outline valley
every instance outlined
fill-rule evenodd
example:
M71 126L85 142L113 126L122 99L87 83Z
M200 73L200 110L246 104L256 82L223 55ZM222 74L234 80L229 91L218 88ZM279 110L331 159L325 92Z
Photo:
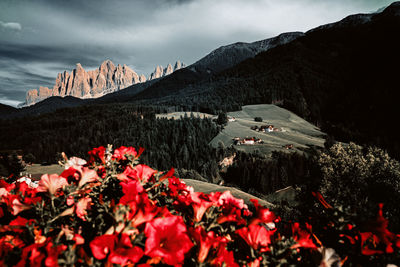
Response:
M0 265L11 266L43 265L66 266L134 266L139 263L148 266L394 266L400 261L400 140L395 124L400 113L398 67L400 58L400 2L394 2L373 12L350 15L336 22L318 26L307 31L284 32L265 39L232 39L255 29L269 28L269 24L249 27L238 20L245 30L237 25L227 43L229 23L217 26L225 29L214 36L202 39L202 28L212 31L208 24L192 28L188 25L190 41L180 42L184 15L176 13L171 24L167 23L176 8L195 10L200 1L169 1L161 6L169 11L168 16L147 17L145 12L129 19L133 21L146 17L151 23L142 28L124 25L111 36L93 35L95 40L105 39L111 55L130 64L116 65L110 60L98 59L104 55L101 48L84 44L94 52L90 56L69 54L49 63L40 57L41 46L31 48L39 54L29 57L10 46L1 58L28 57L23 68L0 69L0 75L11 73L0 85L14 81L17 88L17 74L29 76L23 80L40 88L27 91L24 104L17 108L0 103L0 230ZM166 63L179 57L168 50L168 44L194 63L187 66L179 61L164 67L157 65L149 75L138 74L153 68L157 55ZM81 56L87 66L99 66L87 71L79 62L72 71L61 71L50 84L48 75L61 66L74 66ZM11 29L26 35L25 26L0 21L0 35ZM114 14L104 31L128 20ZM14 94L12 86L0 90L0 97L13 104L7 97ZM36 181L35 187L17 180L22 174ZM134 65L136 58L143 58L145 53L150 62ZM177 27L173 41L163 39ZM26 70L30 67L40 69L40 76ZM194 58L190 49L199 49L201 56ZM216 46L200 46L217 38ZM66 172L59 162L72 166ZM144 0L138 10L151 3ZM138 47L134 48L142 39L147 40ZM155 22L157 29L150 27Z

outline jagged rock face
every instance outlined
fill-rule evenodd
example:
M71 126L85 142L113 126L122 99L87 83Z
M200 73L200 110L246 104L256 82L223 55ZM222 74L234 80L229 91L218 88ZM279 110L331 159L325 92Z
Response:
M161 66L157 66L153 72L153 73L150 74L149 79L150 80L157 79L168 75L182 68L186 67L186 65L178 60L175 64L173 68L171 64L168 64L166 68L164 68Z
M41 87L38 89L29 90L26 95L26 105L28 106L34 104L52 96L72 96L82 98L96 98L125 88L138 83L146 82L146 78L143 74L139 76L138 74L126 65L119 65L115 66L110 60L107 60L102 63L98 69L85 71L79 62L70 74L66 71L58 74L53 88ZM178 61L175 65L175 70L170 63L166 69L164 69L160 66L157 67L155 73L152 73L149 79L154 79L162 77L169 74L178 69L182 68L183 65Z

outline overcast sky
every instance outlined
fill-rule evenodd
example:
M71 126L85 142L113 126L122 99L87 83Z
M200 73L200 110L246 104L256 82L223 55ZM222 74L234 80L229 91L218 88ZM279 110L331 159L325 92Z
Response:
M139 74L148 75L156 65L166 65L179 59L189 65L220 46L240 41L251 42L272 37L282 32L295 31L306 31L314 27L339 20L350 14L372 12L393 2L385 0L84 0L0 0L0 103L15 105L25 100L26 91L41 86L52 87L58 72L66 70L70 72L78 62L87 70L97 68L105 59L110 59L116 64L127 64Z

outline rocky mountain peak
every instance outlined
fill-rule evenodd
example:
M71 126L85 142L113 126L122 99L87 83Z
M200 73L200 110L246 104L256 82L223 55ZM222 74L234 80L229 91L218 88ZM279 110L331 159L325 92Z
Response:
M40 86L38 90L37 89L29 90L26 95L25 107L26 106L32 105L45 99L52 96L59 96L63 97L68 96L72 96L82 98L96 98L128 87L134 84L146 82L146 78L143 74L139 75L126 64L118 64L117 66L110 60L104 60L97 69L86 71L79 62L70 73L66 71L57 74L54 86L51 88ZM182 67L182 65L179 61L179 67L172 68L170 63L164 70L162 66L157 66L154 72L150 75L149 80L163 77Z
M166 68L163 68L161 65L157 66L156 67L154 71L150 74L149 79L150 80L161 78L170 74L177 70L178 70L185 67L185 64L180 62L179 59L174 65L174 67L172 67L172 64L168 63Z
M182 66L181 62L179 60L177 61L176 62L174 66L174 71L175 71L181 68Z
M172 73L174 71L172 65L170 64L168 64L166 68L164 70L164 75L168 75Z

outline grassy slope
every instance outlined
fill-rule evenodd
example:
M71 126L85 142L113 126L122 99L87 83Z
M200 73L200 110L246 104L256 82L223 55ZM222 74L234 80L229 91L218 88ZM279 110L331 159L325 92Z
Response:
M227 190L231 191L234 196L238 198L244 199L246 203L250 203L250 199L255 198L253 199L258 199L259 203L267 207L272 207L272 204L264 200L258 198L233 187L228 187L191 179L184 179L186 184L193 187L195 191L200 191L206 193L214 192L218 191L223 192ZM63 171L63 167L59 165L55 164L47 166L42 166L38 164L35 164L31 166L27 166L27 170L26 172L31 174L34 178L38 179L41 175L46 173L51 174L55 173L59 174Z
M226 147L233 144L232 138L237 137L254 137L261 138L266 144L235 146L236 148L246 152L251 152L257 149L264 154L269 154L275 150L286 151L282 146L289 144L294 144L294 150L305 149L311 145L314 146L323 147L324 141L322 132L315 126L299 117L293 113L285 109L269 104L263 104L259 105L253 105L243 106L242 111L231 112L227 115L237 118L235 122L229 122L222 132L211 141L212 146L217 147L219 142L222 141ZM255 125L259 126L268 124L272 124L280 130L279 132L263 133L251 130L250 127ZM255 122L253 117L259 117L263 118L263 122Z

